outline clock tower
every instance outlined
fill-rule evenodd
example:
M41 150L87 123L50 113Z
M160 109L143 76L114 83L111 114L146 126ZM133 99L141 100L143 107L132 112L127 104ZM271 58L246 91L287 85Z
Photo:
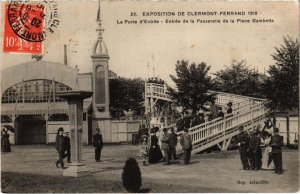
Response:
M100 128L101 132L103 133L110 128L110 121L109 104L110 100L109 91L109 69L108 65L109 57L107 49L102 37L104 30L102 26L102 23L100 15L100 0L99 5L97 18L97 22L98 26L96 30L98 33L98 37L94 44L92 54L91 56L92 60L92 75L93 91L94 91L93 95L93 99L92 103L94 112L93 117L93 133L96 128ZM103 134L104 138L105 140L105 134Z

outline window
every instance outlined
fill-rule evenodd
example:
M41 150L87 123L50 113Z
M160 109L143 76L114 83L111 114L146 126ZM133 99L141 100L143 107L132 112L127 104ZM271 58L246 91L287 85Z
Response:
M49 80L31 80L25 82L19 83L11 87L4 92L2 99L2 103L23 103L21 102L30 103L52 102L56 101L57 102L61 102L65 100L56 96L56 93L62 91L66 91L71 90L71 88L61 83L55 81Z

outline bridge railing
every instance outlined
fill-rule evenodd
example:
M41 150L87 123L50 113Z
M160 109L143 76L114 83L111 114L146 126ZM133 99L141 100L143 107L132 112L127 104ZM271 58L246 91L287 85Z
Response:
M230 102L228 101L235 102L252 101L256 101L256 102L260 101L264 101L264 99L258 98L253 97L245 96L234 94L223 92L221 92L209 90L208 92L210 93L214 93L217 94L218 98L216 100L221 103L225 103L223 104Z
M193 143L196 143L204 138L206 138L219 132L223 132L225 129L239 126L247 122L255 119L255 118L265 114L267 113L263 104L257 104L250 107L252 108L238 113L238 114L230 116L230 117L222 119L222 118L217 119L199 126L195 126L195 127L189 129L190 133L192 137Z
M235 114L228 115L224 118L218 118L211 121L193 127L189 129L189 133L191 136L193 143L193 153L197 153L198 148L200 148L204 144L209 144L210 142L214 142L221 141L229 135L233 136L238 133L238 127L242 125L246 126L246 129L253 127L262 118L267 115L268 111L265 107L264 102L259 102L255 103L249 104L248 105L240 108L238 112L234 113ZM177 133L178 135L182 134L182 131Z
M150 83L146 83L146 86L145 97L154 97L163 98L167 100L171 100L171 99L167 93L167 86L164 84Z

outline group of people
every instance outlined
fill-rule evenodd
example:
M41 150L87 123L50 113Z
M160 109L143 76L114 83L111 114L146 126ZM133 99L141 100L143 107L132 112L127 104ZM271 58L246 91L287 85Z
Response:
M203 109L199 110L197 114L191 114L190 112L186 111L184 113L182 117L176 122L177 131L182 131L185 129L187 129L201 124L212 120L218 118L223 118L225 117L225 113L223 112L222 107L217 107L215 103L211 102L209 106L203 106ZM230 103L227 103L226 111L226 115L229 116L232 114L232 102L228 102Z
M59 158L55 163L57 168L59 168L58 164L59 165L60 163L61 168L66 169L66 168L64 165L63 159L67 157L67 162L70 163L71 163L71 154L70 150L71 146L70 145L70 141L69 132L65 132L64 134L64 129L61 127L60 127L57 132L56 140L55 145L56 149L58 152Z
M174 130L174 128L170 128L170 134L169 129L165 128L163 129L163 133L160 139L161 143L161 146L159 146L159 140L156 134L159 130L159 127L155 127L150 130L150 138L145 133L142 137L143 141L140 150L139 155L142 159L143 165L147 165L147 157L149 164L157 163L161 161L165 161L165 165L171 165L171 160L176 161L178 160L176 150L178 139L177 135ZM179 142L182 147L183 151L183 164L189 164L191 155L192 147L192 142L191 137L188 133L188 129L185 129L183 133L180 137Z
M71 148L70 141L69 132L65 132L64 134L64 129L61 127L60 127L57 132L56 140L55 145L56 149L58 152L59 158L55 163L57 168L60 166L58 166L60 163L61 168L66 169L66 168L64 165L63 159L67 157L67 163L71 163L71 154L70 150ZM101 152L103 145L103 141L101 133L99 127L98 129L97 127L96 132L93 136L93 144L95 151L95 161L97 162L101 162L100 158L101 156Z
M3 128L1 132L1 151L2 153L11 152L11 145L9 139L8 129L4 128Z
M256 171L262 169L275 169L275 173L280 175L283 173L282 164L282 155L283 137L279 135L279 129L274 127L274 135L273 135L265 130L260 131L260 126L255 127L252 131L245 130L243 126L239 127L240 132L237 137L240 155L241 162L244 170L254 170Z

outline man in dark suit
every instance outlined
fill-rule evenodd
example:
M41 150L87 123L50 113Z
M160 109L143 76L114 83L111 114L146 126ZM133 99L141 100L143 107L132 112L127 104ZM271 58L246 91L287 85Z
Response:
M243 170L250 170L249 162L248 159L249 141L249 137L246 131L244 131L244 127L242 126L240 126L239 129L240 133L237 135L237 139L239 148L241 163L242 161Z
M102 136L100 132L100 130L98 127L96 130L96 133L93 137L93 144L95 151L95 161L97 162L101 162L100 157L101 159L101 152L103 145L103 141Z
M65 155L67 158L67 162L70 163L71 163L70 158L71 158L70 147L70 141L69 132L67 132L65 133L64 142L64 149L66 153Z
M183 149L183 158L184 156L183 161L184 165L186 165L190 163L190 160L192 148L192 142L191 137L188 133L188 129L185 129L183 134L182 134L180 139L180 143Z
M227 111L226 109L227 114L231 114L233 110L232 109L232 102L228 102L230 103L227 103Z
M218 117L224 118L224 114L222 110L222 107L219 107L218 110Z
M177 140L177 136L174 131L174 128L172 128L170 129L171 133L169 134L169 138L170 154L172 158L173 156L173 160L177 160L176 152Z
M279 175L283 174L282 165L282 151L281 147L283 146L283 136L280 136L279 134L279 130L280 129L276 128L274 130L274 136L272 141L270 145L272 146L272 157L274 162L275 168L275 173Z
M56 150L57 150L59 155L59 159L55 162L57 169L58 167L59 162L61 164L61 168L65 169L63 159L65 155L64 154L65 149L64 148L64 141L63 130L64 130L63 128L59 128L58 131L55 144L56 146Z
M249 154L251 169L256 171L260 169L261 165L261 157L262 153L260 145L261 144L261 140L259 132L255 128L254 130L250 136L249 143L249 145L250 149L248 154Z

